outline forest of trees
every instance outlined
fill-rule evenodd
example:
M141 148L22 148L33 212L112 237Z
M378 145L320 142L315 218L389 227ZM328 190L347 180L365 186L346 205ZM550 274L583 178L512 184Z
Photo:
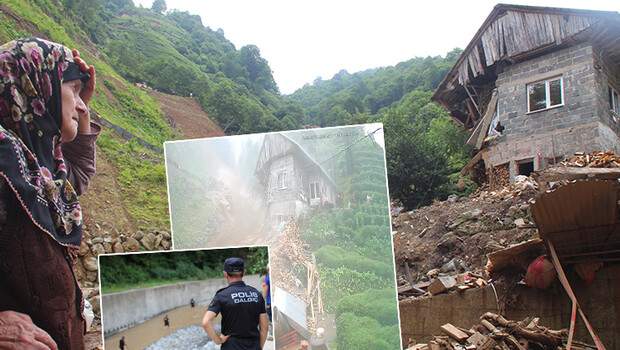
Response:
M266 247L254 247L250 248L237 248L209 250L162 252L158 253L135 254L100 256L101 287L104 292L117 291L132 288L184 281L201 280L211 278L223 278L223 264L225 259L231 257L242 257L245 261L246 274L265 274L268 266L268 255Z
M428 204L434 199L443 199L452 193L466 194L473 189L473 183L466 179L459 180L457 173L470 157L470 150L464 146L465 132L452 122L446 112L430 100L431 94L459 56L461 50L455 48L443 57L417 57L390 67L376 68L352 74L343 69L327 81L320 78L289 95L280 94L268 63L261 55L258 46L248 45L237 49L225 36L223 30L205 27L200 17L186 12L168 9L164 0L154 2L152 8L135 7L130 0L61 0L90 36L91 40L107 55L117 71L130 81L143 82L161 91L183 95L193 95L227 135L296 129L306 126L336 126L380 121L385 125L388 175L391 195L409 209ZM48 0L35 0L41 6L51 6Z

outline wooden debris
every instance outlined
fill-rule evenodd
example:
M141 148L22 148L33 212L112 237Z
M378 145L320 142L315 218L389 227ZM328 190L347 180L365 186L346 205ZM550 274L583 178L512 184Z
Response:
M610 151L604 152L596 151L589 154L585 154L582 152L576 152L575 155L566 160L561 162L562 165L570 167L579 167L602 168L620 168L620 156L615 155L614 152Z
M486 268L488 274L496 273L507 267L512 266L526 268L532 258L541 254L544 250L544 244L542 240L537 238L518 244L514 245L504 249L493 252L487 255L488 261Z
M547 346L556 347L562 344L562 338L556 333L544 332L540 332L536 330L531 330L521 326L516 321L510 321L499 315L488 312L480 317L489 321L492 321L502 327L507 328L510 332L533 342L540 343Z
M475 346L477 350L488 350L493 349L496 345L496 343L494 339L488 336L482 334L478 332L475 332L474 334L470 336L467 340L467 342Z
M539 318L528 318L519 322L508 320L501 316L493 313L487 312L480 317L480 325L476 325L469 330L460 328L449 323L441 326L441 331L448 336L435 336L427 343L417 345L424 345L427 350L465 349L486 350L498 349L507 350L523 350L532 349L555 350L564 345L567 339L568 332L564 330L551 330L538 325ZM411 346L410 349L419 349ZM583 349L579 346L574 349ZM586 346L588 344L578 344Z
M441 330L448 335L456 340L460 342L467 339L468 337L467 333L464 332L453 325L449 323L448 323L441 326Z
M440 276L431 282L427 290L433 295L439 294L445 292L456 285L456 278L449 276Z

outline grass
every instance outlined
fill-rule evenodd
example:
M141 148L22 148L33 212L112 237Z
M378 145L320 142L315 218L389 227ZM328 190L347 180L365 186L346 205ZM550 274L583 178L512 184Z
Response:
M166 185L165 168L163 162L163 154L155 153L132 141L128 142L121 139L112 132L105 130L99 137L98 144L101 150L116 166L119 174L118 178L122 191L122 196L125 206L130 214L135 220L139 228L143 230L156 229L170 229Z

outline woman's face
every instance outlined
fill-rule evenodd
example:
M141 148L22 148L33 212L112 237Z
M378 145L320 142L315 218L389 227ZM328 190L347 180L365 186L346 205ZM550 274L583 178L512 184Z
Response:
M82 88L82 83L80 79L62 83L61 88L62 109L61 130L61 142L71 142L77 135L80 117L89 112L88 111L87 107L82 100L79 95Z

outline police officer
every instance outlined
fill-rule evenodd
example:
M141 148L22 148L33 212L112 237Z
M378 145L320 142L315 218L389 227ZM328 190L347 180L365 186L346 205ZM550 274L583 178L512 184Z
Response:
M243 283L244 263L242 259L233 257L225 260L224 265L224 276L229 285L217 291L206 312L202 322L203 327L211 339L217 344L221 344L221 350L262 350L267 337L269 322L265 307L265 302L260 292L254 288ZM218 314L222 315L221 325L222 335L217 335L211 322Z

